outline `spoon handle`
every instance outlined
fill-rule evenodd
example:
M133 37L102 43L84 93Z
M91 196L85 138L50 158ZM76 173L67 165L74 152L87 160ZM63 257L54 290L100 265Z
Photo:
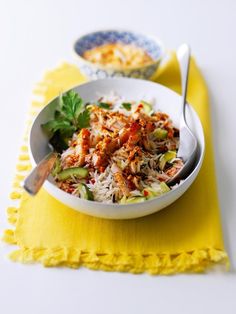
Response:
M188 80L189 69L190 57L191 51L190 53L190 48L187 44L183 44L178 48L177 53L177 58L179 63L181 76L182 100L182 117L185 123L186 123L185 115L186 101L187 90Z
M55 163L57 157L57 153L53 152L52 152L47 155L47 156L43 158L40 162L31 172L26 178L23 183L23 188L31 195L36 195L39 190L48 176L52 170Z

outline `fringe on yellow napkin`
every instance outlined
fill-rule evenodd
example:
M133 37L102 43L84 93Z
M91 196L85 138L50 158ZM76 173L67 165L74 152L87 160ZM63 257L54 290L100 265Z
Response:
M14 230L6 230L4 237L6 242L17 245L19 249L10 254L11 260L25 262L40 262L46 266L53 266L62 265L72 267L84 266L93 269L100 269L112 271L126 271L136 273L147 272L153 274L170 274L184 272L201 272L211 265L218 263L227 263L228 259L223 244L215 177L208 98L206 85L193 59L191 63L188 99L200 116L204 128L206 140L206 155L200 174L190 189L177 201L167 208L155 214L142 218L132 220L120 221L105 220L87 216L71 209L60 203L42 189L37 196L31 197L22 191L20 184L30 167L27 145L22 145L11 197L17 200L20 205L8 208L9 222L14 225ZM48 72L43 79L37 86L34 92L38 100L33 101L30 110L30 119L51 99L61 92L86 81L76 66L68 64L64 64L59 67ZM179 92L180 88L180 80L178 66L175 55L173 53L169 60L158 72L155 80ZM29 121L25 139L27 140L29 127L32 121Z

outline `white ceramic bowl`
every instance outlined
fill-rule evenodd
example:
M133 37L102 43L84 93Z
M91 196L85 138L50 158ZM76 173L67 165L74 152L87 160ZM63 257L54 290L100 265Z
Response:
M175 189L161 196L142 203L138 203L125 205L115 204L105 204L93 201L84 200L60 190L54 183L54 179L50 176L44 185L45 189L58 200L72 208L86 214L99 217L111 219L128 219L140 217L154 213L166 207L178 199L191 185L195 179L201 167L204 154L204 136L201 123L196 113L192 107L188 105L186 109L187 120L190 127L198 139L199 149L195 167L191 174ZM155 108L160 110L169 114L176 127L178 127L181 108L180 103L181 99L179 95L171 90L159 84L142 80L127 78L110 78L98 80L87 83L74 88L81 96L85 101L97 100L99 96L108 94L113 91L128 100L153 99L156 101ZM49 151L48 144L48 139L41 129L41 124L52 118L59 99L57 98L52 101L39 113L34 122L30 134L30 148L31 160L33 165L37 164Z

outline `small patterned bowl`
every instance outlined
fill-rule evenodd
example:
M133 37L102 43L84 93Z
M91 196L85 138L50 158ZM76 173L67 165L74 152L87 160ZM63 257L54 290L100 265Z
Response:
M129 77L146 79L150 79L157 69L164 54L164 48L161 42L156 38L144 35L129 31L111 30L105 31L99 31L87 34L81 37L75 42L74 46L74 50L76 54L79 59L79 65L82 72L87 76L92 79L98 79L110 77ZM153 59L153 62L146 65L134 67L126 67L114 68L106 66L93 63L83 58L84 52L95 47L109 43L115 43L117 42L127 44L132 44L141 48Z

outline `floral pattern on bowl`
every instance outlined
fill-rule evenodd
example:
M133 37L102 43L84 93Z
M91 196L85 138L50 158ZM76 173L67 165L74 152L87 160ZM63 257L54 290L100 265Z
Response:
M155 38L129 31L121 31L111 30L109 31L100 31L88 34L81 37L75 42L74 46L74 50L76 54L79 58L79 65L82 72L87 76L92 79L98 79L110 77L129 77L146 79L150 79L157 69L164 54L164 49L162 44ZM141 48L145 50L150 56L154 61L150 64L144 65L142 66L122 68L118 69L116 68L108 67L90 62L84 59L83 56L84 52L95 47L109 43L115 43L117 42L127 44L132 44Z

